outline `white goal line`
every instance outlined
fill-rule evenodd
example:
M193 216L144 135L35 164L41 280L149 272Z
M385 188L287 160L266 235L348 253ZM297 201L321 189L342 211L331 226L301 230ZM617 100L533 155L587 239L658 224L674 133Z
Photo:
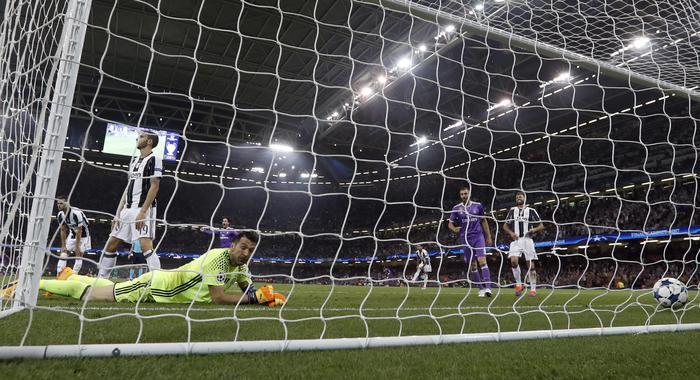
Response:
M367 308L360 309L364 312L369 311L419 311L442 310L485 310L489 309L508 310L515 310L524 309L528 310L543 309L554 309L558 308L565 309L588 309L598 311L605 311L598 308L613 308L618 307L622 304L605 304L603 305L595 305L595 308L585 305L534 305L512 306L487 306L437 307ZM191 308L187 307L155 307L149 306L145 307L125 306L100 306L88 307L68 306L66 307L58 306L52 307L39 307L38 309L53 311L78 311L82 310L97 311L132 311L136 310L143 311L194 311L198 312L215 311L234 311L234 307L215 307L209 308L195 307ZM296 312L311 311L326 311L330 312L353 311L359 311L359 308L344 307L338 308L328 308L302 307L294 308L286 307L282 311ZM260 311L279 312L281 308L276 308L249 306L235 308L238 311ZM628 306L639 306L654 307L654 305L633 302L623 305Z

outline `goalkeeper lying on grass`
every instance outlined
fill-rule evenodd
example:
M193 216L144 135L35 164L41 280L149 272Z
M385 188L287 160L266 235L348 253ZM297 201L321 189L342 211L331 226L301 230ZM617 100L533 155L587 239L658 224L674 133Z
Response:
M253 284L246 264L254 250L258 240L258 233L246 231L240 234L233 240L230 248L212 249L200 257L172 271L158 271L146 273L130 281L115 283L105 279L98 279L72 273L69 268L60 274L57 280L41 280L39 289L56 294L83 300L130 302L187 303L193 302L223 304L266 304L271 307L284 304L286 297L280 293L273 293L273 287L267 285L256 290ZM224 293L235 281L245 294L237 295Z

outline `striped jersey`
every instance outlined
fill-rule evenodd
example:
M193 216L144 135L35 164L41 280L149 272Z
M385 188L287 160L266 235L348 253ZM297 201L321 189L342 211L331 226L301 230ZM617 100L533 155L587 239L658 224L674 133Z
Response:
M211 249L198 258L172 271L157 271L153 272L150 291L155 301L161 303L188 303L192 302L211 303L212 301L208 286L224 286L227 291L235 282L242 290L252 283L247 265L231 266L228 249Z
M430 259L427 250L423 249L421 250L417 250L416 255L418 260L422 263L426 265L430 264Z
M69 207L67 215L62 211L58 211L57 218L59 225L66 225L69 229L69 238L75 238L74 230L80 228L81 230L81 238L89 238L89 223L83 211L79 209L74 207Z
M142 207L146 199L146 197L151 186L151 179L162 177L163 168L162 163L162 159L158 157L152 152L144 157L134 157L130 165L129 180L126 191L126 197L125 208L138 208ZM151 207L157 207L156 200L154 199Z
M532 228L539 224L540 218L535 209L526 206L522 208L515 206L510 209L510 210L506 218L506 222L511 228L516 235L520 238L527 236L527 232Z

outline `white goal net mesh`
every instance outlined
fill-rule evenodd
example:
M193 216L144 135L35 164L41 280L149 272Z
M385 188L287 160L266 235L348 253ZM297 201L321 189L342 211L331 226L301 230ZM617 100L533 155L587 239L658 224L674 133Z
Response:
M62 2L52 2L43 6L34 5L23 2L10 2L5 4L3 21L0 33L0 169L2 173L0 184L0 277L0 283L4 289L18 279L22 262L22 252L27 246L26 238L29 216L36 184L35 180L40 166L40 156L47 131L46 123L50 99L53 94L58 61L61 33L64 23L63 15L66 11L66 4ZM12 301L5 297L0 303L0 312L12 309Z
M91 245L84 250L82 276L94 275L121 197L127 188L130 157L138 154L135 139L141 129L156 130L161 142L153 151L163 162L154 247L166 275L188 272L177 269L214 248L228 245L229 229L258 231L260 239L248 266L257 289L268 283L287 297L286 305L274 308L248 304L212 305L207 302L162 303L143 295L128 303L80 300L39 291L38 301L7 317L0 345L123 344L308 340L319 346L333 338L431 336L446 339L454 334L552 331L623 326L688 325L700 321L697 303L698 250L700 246L698 123L700 116L700 5L683 1L314 1L152 1L91 1L57 188L50 201L61 195L86 214ZM21 257L35 176L43 124L66 5L57 0L47 9L12 0L6 6L0 41L1 162L2 286L9 290L22 270ZM121 284L149 270L122 245L110 281ZM46 242L43 279L54 279L61 250L60 227L53 217ZM661 278L674 278L685 284L666 294L651 291ZM687 291L688 303L665 309L655 298L674 298ZM529 214L510 217L519 191L524 193ZM535 250L535 270L510 257L521 246L525 257ZM4 291L2 309L12 308L13 292ZM467 185L470 199L459 198Z

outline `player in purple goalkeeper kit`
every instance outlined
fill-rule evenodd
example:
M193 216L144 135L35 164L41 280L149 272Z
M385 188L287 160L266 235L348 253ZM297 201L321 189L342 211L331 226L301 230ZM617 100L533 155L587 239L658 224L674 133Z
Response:
M239 232L231 227L231 218L224 216L222 219L222 228L218 229L217 228L203 227L202 226L201 231L210 234L219 234L220 246L222 248L229 248L231 245L234 239L238 236Z
M470 201L470 188L465 186L460 189L459 193L461 202L454 206L451 213L448 226L451 231L459 235L460 239L460 243L464 245L463 253L466 264L470 267L470 280L474 283L478 283L480 289L478 295L480 297L491 297L491 279L489 270L486 259L485 246L492 245L491 233L485 215L484 208L480 203ZM481 279L479 275L479 268L481 272Z

